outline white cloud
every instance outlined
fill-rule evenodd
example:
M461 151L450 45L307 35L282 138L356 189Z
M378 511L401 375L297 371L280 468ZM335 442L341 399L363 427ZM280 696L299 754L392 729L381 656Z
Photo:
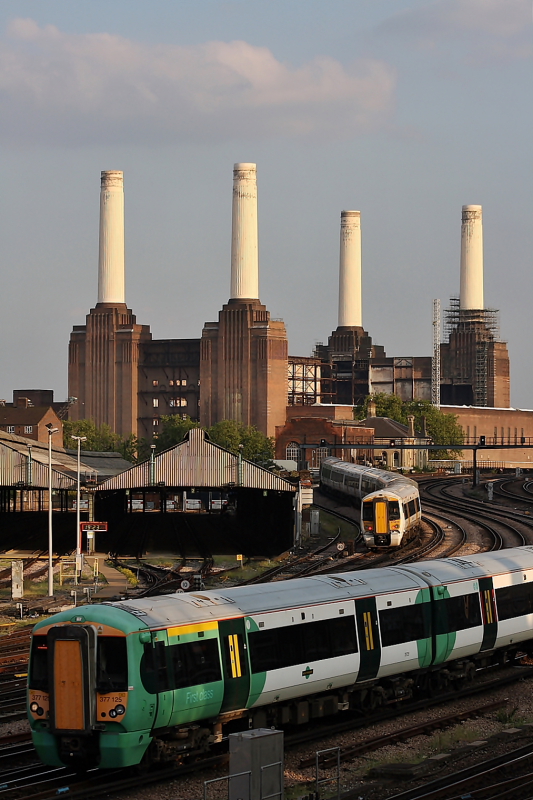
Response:
M530 57L532 53L531 40L532 11L531 0L434 0L427 5L397 14L380 25L378 32L416 41L423 50L436 49L453 41L468 45L471 54L475 54L478 59L499 58L513 59Z
M318 57L298 67L277 60L270 50L241 41L208 43L192 46L147 45L109 34L69 35L50 25L41 28L32 19L16 19L9 25L7 38L0 42L0 101L3 109L0 124L0 136L6 141L48 141L72 144L103 141L142 142L200 138L210 141L240 136L344 136L369 130L380 124L392 109L396 78L393 69L381 59L360 59L347 66L329 57Z

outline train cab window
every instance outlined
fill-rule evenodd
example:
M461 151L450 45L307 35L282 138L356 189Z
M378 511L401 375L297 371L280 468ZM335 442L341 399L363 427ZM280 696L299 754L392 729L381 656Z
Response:
M400 520L400 510L398 501L389 501L388 507L389 511L389 520Z
M444 634L482 625L481 611L478 592L464 595L444 599L437 602L437 614L435 630L437 634Z
M533 613L533 586L530 582L511 586L503 587L496 589L496 600L499 620L505 620Z
M168 677L168 671L166 658L168 649L163 641L155 641L144 646L144 652L142 657L140 670L142 683L147 692L154 694L169 690Z
M374 515L373 502L369 501L363 503L362 512L362 517L363 521L370 522L374 520Z
M31 650L30 669L28 684L31 689L43 690L48 691L48 670L47 659L48 653L47 640L46 636L39 636L37 635L33 637Z
M417 605L380 610L379 618L382 646L384 647L422 639L429 637L429 620L426 612L427 604L415 604Z
M97 688L100 692L123 691L127 691L128 685L128 671L126 637L102 636L97 638Z

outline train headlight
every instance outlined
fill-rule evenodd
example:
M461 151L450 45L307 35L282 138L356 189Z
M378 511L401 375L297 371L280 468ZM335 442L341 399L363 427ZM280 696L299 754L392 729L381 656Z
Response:
M112 718L116 718L117 716L117 712L115 709L111 709L109 712L109 716Z
M115 710L117 715L123 715L125 712L125 707L121 704L120 704L116 706L114 710Z
M30 705L30 710L34 713L38 712L39 707L38 703L34 702L33 701Z

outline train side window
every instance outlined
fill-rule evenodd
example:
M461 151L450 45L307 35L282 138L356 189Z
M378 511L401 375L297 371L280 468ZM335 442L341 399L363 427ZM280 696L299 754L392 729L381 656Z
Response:
M495 593L499 620L504 620L533 613L533 585L529 583L524 583L511 586L498 588Z
M221 680L221 676L220 661L217 640L213 639L208 639L201 642L193 642L183 645L188 651L189 671L193 681L194 685L213 682Z
M469 594L448 598L438 601L437 606L443 606L437 609L436 634L444 634L482 625L481 610L479 600L479 595L476 593L469 593Z
M423 603L414 605L380 610L379 617L381 634L382 646L385 647L426 638L430 635L429 634Z
M47 640L46 636L35 635L32 642L30 664L30 671L28 684L31 689L43 690L48 691L48 668L47 659L48 653Z
M400 520L400 510L398 501L389 501L388 507L389 509L389 520Z
M352 616L345 617L327 621L331 640L331 657L335 657L355 653L357 652L357 642L355 628L355 618Z
M403 506L403 510L404 518L407 519L408 519L410 515L409 514L408 504L404 502Z
M114 636L100 636L97 640L97 688L100 692L123 691L127 691L128 685L128 671L126 638Z
M409 513L409 517L414 516L416 513L416 508L414 500L410 501L409 501L408 505Z
M421 509L420 500L418 496L416 499L415 497L415 506L417 513L420 512Z
M271 631L257 631L249 634L251 669L254 674L292 666L309 661L323 660L357 652L357 643L354 616L324 620L279 628Z
M329 639L328 621L324 620L299 626L301 629L302 645L302 655L304 661L310 661L323 660L331 657L331 651Z
M277 630L252 632L248 636L250 651L251 668L253 673L266 672L280 667L279 651Z

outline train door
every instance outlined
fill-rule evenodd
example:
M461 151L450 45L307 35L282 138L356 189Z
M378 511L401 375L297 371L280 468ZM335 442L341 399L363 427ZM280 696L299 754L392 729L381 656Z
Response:
M355 603L360 655L360 663L357 683L375 678L379 670L381 657L381 650L377 612L376 601L374 597L356 599Z
M171 717L173 708L173 692L170 688L171 684L169 672L168 653L168 637L166 629L153 632L152 643L152 649L153 667L155 674L155 682L156 690L155 701L156 705L154 719L154 728L162 728L167 726Z
M245 624L243 618L219 621L219 627L224 673L224 693L221 712L239 709L246 707L250 689L250 678L248 666L248 654L245 635Z
M50 686L50 730L74 733L89 733L95 720L95 695L94 691L96 668L96 632L92 626L66 625L52 627L47 635L48 653L48 670L51 677Z
M377 499L374 503L374 514L375 534L389 534L389 528L387 502L385 499Z
M479 585L483 624L483 638L481 647L481 651L491 650L495 644L497 636L497 628L498 626L492 577L489 578L483 578L479 580Z

